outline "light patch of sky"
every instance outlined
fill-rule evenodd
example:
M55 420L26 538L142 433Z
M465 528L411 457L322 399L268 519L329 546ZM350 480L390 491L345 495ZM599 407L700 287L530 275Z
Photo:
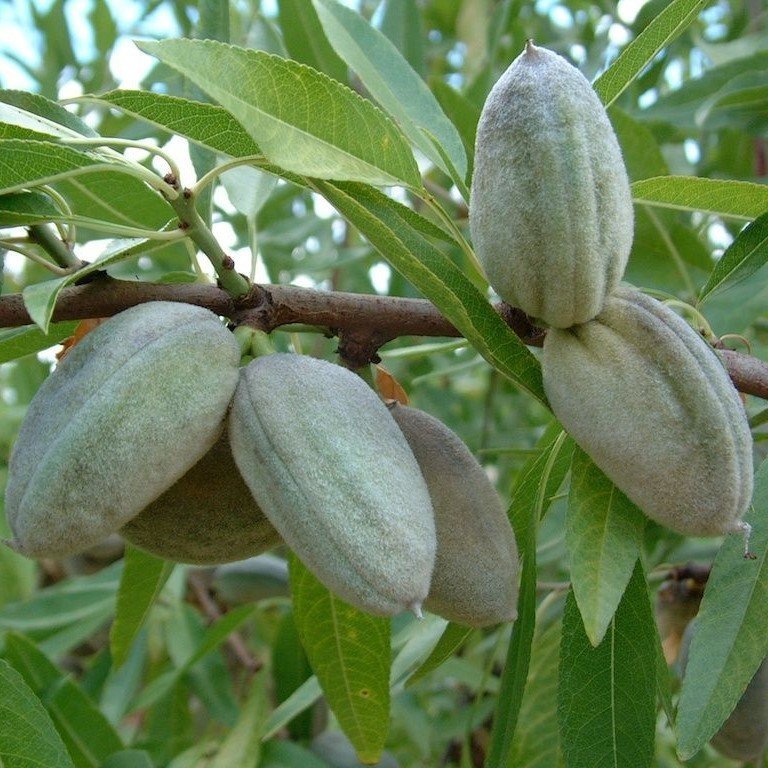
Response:
M610 25L608 32L608 38L611 44L618 47L622 47L630 41L631 37L629 30L621 24L617 23L614 23Z
M617 7L617 16L624 24L632 24L635 20L639 12L648 1L649 0L619 0Z
M369 268L368 275L375 292L381 295L388 295L392 274L391 268L386 264L382 262L378 262Z
M573 23L573 16L570 10L566 7L562 5L555 5L549 12L549 18L554 26L564 29L572 27Z
M698 142L692 139L686 139L683 144L685 157L688 162L692 165L696 165L701 159L701 151Z
M734 238L726 227L721 222L717 221L711 224L710 224L707 230L707 234L710 241L716 248L724 250L732 244Z

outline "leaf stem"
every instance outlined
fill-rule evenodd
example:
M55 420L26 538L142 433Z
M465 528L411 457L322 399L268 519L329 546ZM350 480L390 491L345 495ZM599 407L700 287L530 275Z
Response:
M145 142L126 139L96 137L98 138L61 138L58 143L70 146L96 146L130 148L140 149L163 159L168 165L171 173L175 179L180 180L180 170L173 157L161 149ZM166 182L162 181L163 187L157 187L153 182L151 185L169 197L178 195L178 191ZM121 159L130 167L139 168L150 173L158 181L156 174L137 163L132 162L120 155Z
M245 165L261 167L267 163L266 158L262 155L252 155L231 160L216 166L201 177L191 189L190 192L193 197L199 195L204 189L221 175L227 171L237 167Z
M218 276L220 286L228 293L235 298L246 295L251 290L251 283L236 271L234 261L223 249L196 209L195 204L196 197L193 191L185 190L183 194L179 194L174 200L168 200L178 215L183 233L194 242L201 251L208 257Z
M84 264L54 232L49 224L37 224L29 227L29 232L31 240L41 246L53 259L56 264L60 267L70 271L81 268Z
M22 245L8 241L0 240L0 248L16 252L20 254L34 262L39 264L58 276L64 276L71 273L74 270L57 266L30 249L26 248Z

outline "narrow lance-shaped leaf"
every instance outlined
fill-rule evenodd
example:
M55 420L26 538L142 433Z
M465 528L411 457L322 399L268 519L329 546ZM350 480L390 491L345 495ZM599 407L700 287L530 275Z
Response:
M48 768L75 768L61 739L41 703L25 683L21 676L4 661L0 660L0 763L5 768L30 768L30 766L44 766Z
M105 268L110 265L142 253L146 253L165 246L167 243L143 239L128 239L114 242L93 262L75 272L62 277L31 285L25 288L22 294L25 306L32 320L47 334L48 329L58 295L63 288L76 282L87 275Z
M133 642L144 624L151 608L174 568L173 563L160 559L127 544L124 560L125 564L118 593L115 619L110 630L110 647L114 668L120 667L127 659Z
M721 180L682 176L668 176L639 180L632 184L633 201L663 208L690 211L703 211L715 214L748 220L756 218L768 209L768 186L743 181Z
M390 623L388 619L371 616L339 600L318 581L297 558L292 557L290 571L296 626L310 662L324 691L326 698L340 725L354 746L361 761L373 763L379 760L389 727L390 689Z
M518 614L508 649L487 757L486 768L504 768L508 765L527 679L536 620L536 536L539 522L551 503L551 497L562 483L570 463L572 444L558 423L552 423L540 440L537 453L525 464L517 480L512 496L509 512L522 560L522 577L517 609Z
M94 702L73 679L61 673L53 663L26 636L10 633L6 641L6 655L8 660L24 678L27 683L42 700L76 765L91 768L99 768L107 757L124 746L118 734Z
M594 84L595 89L606 107L613 103L629 85L655 57L661 49L681 34L696 18L701 10L708 4L709 0L674 0L660 12L638 37L626 46L617 59L597 80Z
M642 568L639 562L601 645L593 649L585 632L573 592L569 592L563 618L558 709L562 747L567 768L593 768L598 765L616 768L648 768L653 761L656 713L656 633L653 614Z
M52 221L59 217L61 213L49 196L38 192L19 192L0 196L0 228L21 226Z
M485 297L450 259L423 237L412 225L419 220L412 211L374 189L360 185L326 183L318 181L314 185L338 211L357 227L391 264L430 299L484 357L502 373L542 402L546 402L541 381L541 370L538 361L495 311Z
M85 152L58 143L28 139L0 139L0 193L16 192L32 186L45 184L99 169L108 163L119 169L123 166L118 162L113 162L104 157Z
M257 142L268 159L286 170L318 178L356 180L382 185L403 184L420 187L421 181L414 158L403 136L391 120L374 105L343 85L307 66L260 51L243 49L212 41L180 39L157 42L141 42L138 47L182 73L223 106L240 122Z
M334 51L324 34L311 0L278 0L278 15L285 45L291 58L308 65L343 83L347 82L347 66Z
M460 136L425 83L385 35L373 27L359 14L333 0L313 0L325 33L340 55L358 75L367 89L383 108L396 120L410 140L432 161L450 175L457 175L463 182L467 172L467 160ZM444 151L448 164L436 149L435 141Z
M41 95L18 90L0 89L0 122L33 131L40 134L62 137L76 138L81 137L98 137L97 133L78 117L56 102L50 100Z
M746 227L726 250L718 261L705 285L701 290L699 297L699 302L703 302L711 295L717 292L722 291L749 277L759 270L768 260L768 213L765 213Z
M756 474L753 507L746 519L753 527L750 548L757 556L757 560L744 560L742 537L730 536L726 538L716 557L698 615L698 628L691 645L687 668L681 691L677 717L678 751L682 759L687 760L700 750L717 731L733 708L760 664L768 653L768 636L762 629L768 625L768 521L763 513L768 503L768 461L764 461Z
M533 640L531 660L527 683L520 710L519 723L512 743L508 765L517 768L556 768L562 761L559 739L557 715L557 689L560 645L562 630L561 620L558 619L544 630L538 628Z
M63 340L73 334L78 324L77 321L50 324L47 335L43 333L38 326L26 326L15 328L4 329L0 331L0 363L6 362L47 349L58 344Z
M601 642L632 574L641 549L645 519L635 505L600 471L583 451L575 450L573 458L568 514L566 520L566 545L570 554L572 587L589 640L595 647Z

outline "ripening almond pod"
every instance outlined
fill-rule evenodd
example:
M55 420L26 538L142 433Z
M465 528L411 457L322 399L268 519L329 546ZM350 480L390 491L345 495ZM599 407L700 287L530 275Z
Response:
M435 567L425 608L441 616L464 625L479 627L515 620L518 588L518 555L514 533L496 491L483 469L460 438L439 420L420 410L394 403L390 411L415 455L428 486L434 508L437 543Z
M233 456L256 501L289 546L322 583L349 603L377 615L392 615L409 608L418 613L427 594L435 557L435 529L430 495L412 452L386 407L362 379L345 368L320 360L296 354L274 354L257 358L242 370L228 423Z
M86 550L123 526L192 467L217 440L238 378L239 346L215 314L203 308L172 302L149 302L124 311L100 325L73 348L39 390L30 405L11 456L6 497L6 513L15 538L11 546L29 556L58 557Z
M227 432L216 443L187 473L124 526L120 532L132 544L162 558L177 562L204 565L210 565L243 560L277 546L281 541L279 535L259 508L242 478L231 454Z
M553 327L564 328L590 320L599 313L609 292L617 285L625 269L633 238L633 213L630 186L619 145L603 105L585 77L560 55L529 43L493 87L485 103L478 125L470 206L470 226L475 249L492 287L505 301Z
M752 438L742 402L717 354L685 321L665 305L633 289L623 286L608 299L605 309L595 320L564 330L550 329L545 338L542 361L544 388L555 415L593 461L648 517L675 531L692 536L715 536L745 528L741 520L750 503L753 484Z

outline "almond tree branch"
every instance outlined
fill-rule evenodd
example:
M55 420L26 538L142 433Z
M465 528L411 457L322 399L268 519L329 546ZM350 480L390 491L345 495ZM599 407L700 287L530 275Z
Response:
M193 284L157 284L118 280L100 275L87 284L65 288L61 293L53 314L53 321L71 320L111 316L134 305L153 300L177 301L206 307L238 324L246 324L269 333L283 325L301 324L318 328L340 337L340 349L348 364L364 364L376 358L377 349L399 336L460 337L460 333L428 300L335 292L327 292L287 285L254 285L248 293L238 298L213 285ZM736 387L742 392L768 400L768 363L749 355L729 350L718 350ZM494 307L514 332L529 346L541 346L545 333L533 325L521 311L501 303ZM0 296L0 327L17 327L32 323L19 293Z

